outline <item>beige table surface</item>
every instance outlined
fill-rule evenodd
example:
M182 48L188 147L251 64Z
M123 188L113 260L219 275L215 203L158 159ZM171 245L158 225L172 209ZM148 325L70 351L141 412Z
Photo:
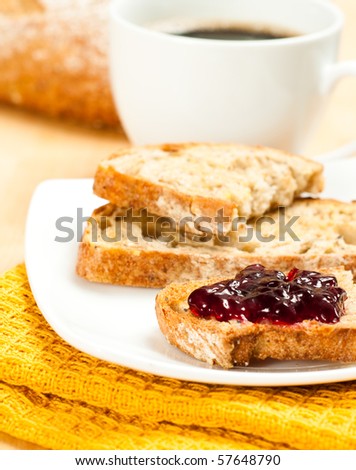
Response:
M0 107L0 201L0 218L2 225L0 236L0 273L23 261L24 253L23 247L25 219L31 195L38 183L48 178L85 177L93 176L97 163L111 152L128 143L123 134L111 132L93 131L56 121L52 121L17 110ZM332 149L356 139L356 79L351 78L343 81L335 91L315 137L308 147L306 154L312 156ZM334 0L346 13L346 24L341 47L341 59L356 58L356 0ZM39 447L4 434L0 433L0 449L34 449Z

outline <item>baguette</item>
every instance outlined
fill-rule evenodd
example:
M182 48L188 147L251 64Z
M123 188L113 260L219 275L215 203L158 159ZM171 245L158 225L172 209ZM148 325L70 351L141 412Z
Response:
M224 368L231 368L237 365L248 365L253 359L304 360L316 360L352 362L356 361L356 288L352 280L352 273L336 268L331 274L335 275L340 286L347 292L348 296L345 305L345 313L337 324L327 324L318 322L314 320L307 320L291 325L257 324L246 321L239 324L235 319L228 322L220 322L213 318L208 319L196 317L191 313L187 301L189 294L195 289L205 284L209 284L219 281L215 279L211 281L193 281L185 283L173 283L159 292L156 298L156 314L161 331L170 343L195 358L213 365L216 364Z
M92 218L86 228L80 245L76 268L78 275L90 281L122 285L150 287L162 287L174 281L184 282L192 280L234 276L236 272L248 265L258 263L263 264L269 268L287 271L295 266L301 269L313 270L332 269L341 266L356 273L356 203L345 203L332 200L310 199L299 199L284 211L274 210L267 214L269 223L262 227L263 236L275 238L268 242L258 239L258 220L251 220L248 225L255 234L254 239L244 242L233 236L226 244L213 237L208 241L203 241L188 233L173 232L173 235L158 233L143 233L142 226L138 221L130 227L131 237L123 218L127 211L112 204L108 204L94 211ZM298 215L292 234L287 234L283 242L282 215L287 221Z
M266 147L251 147L239 145L204 144L168 144L160 146L135 147L121 151L99 165L94 182L94 192L99 196L121 207L131 207L135 209L147 208L149 212L177 220L192 219L189 230L199 229L199 218L211 218L210 226L216 233L219 229L218 223L215 219L221 210L228 219L222 227L222 231L229 231L234 217L258 217L274 207L290 205L294 199L303 192L317 193L323 189L323 168L321 164L304 158Z
M118 118L115 109L109 84L107 51L108 45L107 31L108 15L107 10L108 0L2 0L0 7L0 101L9 104L46 114L52 117L64 118L95 127L118 127Z

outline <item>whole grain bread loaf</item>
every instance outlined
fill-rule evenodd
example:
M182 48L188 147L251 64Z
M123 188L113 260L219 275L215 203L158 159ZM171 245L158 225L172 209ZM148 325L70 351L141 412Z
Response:
M118 127L118 118L115 109L110 88L108 69L108 0L0 0L0 102L6 103L46 114L50 116L66 118L95 127Z
M220 322L213 318L206 319L194 316L190 310L187 300L191 292L202 285L216 282L223 278L207 281L192 281L185 283L174 283L168 286L158 293L156 300L156 314L161 331L170 343L195 358L213 365L218 365L224 368L230 368L238 364L247 365L254 359L262 359L271 358L281 360L319 360L352 362L356 361L356 287L353 283L351 272L340 269L335 269L325 273L335 275L340 286L347 292L348 296L345 305L345 313L337 324L327 324L312 320L307 320L291 325L259 324L234 320L226 322Z

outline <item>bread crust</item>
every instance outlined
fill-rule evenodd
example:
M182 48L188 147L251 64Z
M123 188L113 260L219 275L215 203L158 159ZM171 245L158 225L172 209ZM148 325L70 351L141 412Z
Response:
M176 254L153 251L140 252L136 249L129 250L125 248L106 249L96 245L84 242L80 244L76 271L78 275L92 282L107 283L117 285L137 286L155 288L159 288L176 279L188 279L188 274L193 265L188 255L180 254L178 264ZM197 275L193 270L192 275Z
M281 254L273 250L270 254L257 254L240 251L231 247L227 250L206 250L199 246L193 248L189 251L185 251L179 247L161 250L153 248L148 249L138 243L128 246L118 243L110 245L92 241L90 224L88 224L79 247L76 270L78 275L92 282L159 288L176 281L183 282L198 279L208 279L218 275L227 278L235 276L236 272L251 264L261 263L270 269L287 271L295 267L301 269L323 271L337 268L341 266L356 273L356 250L337 253L319 253ZM352 207L352 205L332 200L319 200L307 199L299 201L305 206L312 205L321 205L327 208L333 205L335 209L341 211L345 206ZM95 210L92 216L94 220L99 220L102 215L112 217L116 207L111 203Z
M108 70L107 43L107 0L91 0L67 2L67 6L61 6L59 1L47 1L31 2L31 9L25 3L19 8L0 11L0 101L55 117L64 118L95 127L120 127L110 88Z
M215 218L219 210L224 209L224 215L231 218L233 217L235 211L235 207L232 203L218 199L214 199L196 195L190 195L175 190L166 186L158 185L146 180L119 173L111 167L105 169L99 166L95 176L94 185L94 193L99 196L109 201L122 207L130 207L138 209L145 208L152 213L165 216L172 216L169 209L162 209L171 206L175 206L180 215L180 219L187 217L203 214L207 217Z
M243 255L225 255L219 254L211 256L197 252L193 255L177 252L147 251L137 248L129 249L122 247L109 248L93 244L88 241L82 241L79 248L76 270L78 275L92 282L144 287L161 288L172 282L178 281L183 282L196 279L207 279L218 274L226 278L233 276L240 270L251 264L261 263L271 269L278 269L286 272L296 266L300 269L313 270L322 270L343 266L348 270L355 270L356 264L356 255L350 254L337 257L331 254L305 256L307 255L287 255L271 256L255 255L247 253Z
M194 316L189 309L187 299L190 293L195 289L206 283L202 281L193 281L184 284L174 283L159 292L156 298L156 315L161 330L168 342L197 359L228 369L238 365L247 365L254 359L264 360L268 358L282 360L311 360L352 362L356 361L356 325L351 326L323 324L315 321L306 321L292 325L284 326L268 324L239 323L235 320L228 322L219 322L214 319L204 319ZM207 285L216 282L222 278L208 281Z
M113 155L107 160L101 163L97 170L94 181L94 192L99 196L121 207L147 208L149 212L181 220L185 217L209 217L214 219L217 215L222 208L225 216L231 219L239 215L245 216L238 203L224 199L193 194L176 189L164 184L158 184L147 179L132 176L126 173L122 173L110 165L110 161L131 153L139 154L141 147L137 147L130 149L124 149ZM261 146L252 147L240 145L185 143L179 144L165 144L158 146L145 146L143 150L162 151L167 152L167 158L176 154L181 154L195 147L203 146L221 149L221 151L235 149L245 151L249 154L262 151L268 155L281 157L298 159L311 167L309 180L303 189L293 195L297 197L302 191L317 193L323 189L322 165L313 161L277 150ZM278 201L271 205L269 209L278 206ZM216 223L212 222L212 227L216 228Z

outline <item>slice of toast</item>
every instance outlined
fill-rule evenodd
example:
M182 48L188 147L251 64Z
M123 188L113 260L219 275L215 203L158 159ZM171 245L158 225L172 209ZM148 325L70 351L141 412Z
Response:
M228 218L223 224L222 231L229 231L231 219L238 216L247 218L260 216L275 206L289 206L302 192L317 193L323 189L323 168L321 164L311 160L266 147L251 147L239 145L205 144L167 144L162 146L135 147L123 150L100 164L95 176L94 191L97 195L121 207L146 208L151 213L170 217L176 220L191 219L190 230L196 229L202 216L212 218L210 225L215 232L219 230L218 223L215 219L220 214Z
M351 272L339 268L325 273L335 275L339 284L348 294L348 298L345 303L345 313L337 324L327 324L318 322L314 320L306 320L300 323L285 326L270 324L259 324L248 322L238 323L235 319L228 322L220 322L213 318L206 319L194 316L189 308L187 300L191 292L202 285L210 284L221 280L216 278L211 281L193 281L185 283L173 283L159 292L156 298L156 312L159 325L161 330L168 342L197 359L226 368L231 368L235 365L248 365L253 359L304 360L320 360L350 362L356 361L356 287L353 283Z
M228 242L220 241L213 235L205 241L188 233L174 232L170 234L159 231L152 232L161 219L166 222L166 218L153 217L153 222L144 230L139 216L137 221L127 225L123 219L128 210L119 208L112 204L108 204L96 210L86 228L79 249L77 264L77 273L88 281L125 285L149 287L162 287L172 282L235 276L236 272L250 264L260 263L271 269L289 270L295 266L301 269L313 270L328 269L342 266L356 272L356 203L345 203L332 200L301 199L296 201L284 211L273 210L264 217L265 223L260 224L261 219L255 219L247 224L241 224L243 228L251 229L251 239L242 240L238 231L230 236ZM295 220L290 233L284 233L284 227Z

